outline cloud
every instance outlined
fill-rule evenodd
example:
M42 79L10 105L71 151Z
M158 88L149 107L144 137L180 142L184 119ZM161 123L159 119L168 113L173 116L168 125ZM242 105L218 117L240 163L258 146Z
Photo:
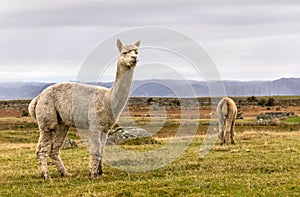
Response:
M257 79L261 80L268 79L275 79L283 77L295 77L300 76L300 70L298 65L300 59L298 53L300 45L300 35L287 35L283 36L270 36L266 37L262 36L261 37L243 38L219 41L210 44L207 48L219 69L224 79L246 80L253 79Z
M262 23L285 22L297 21L300 15L299 8L299 2L295 1L260 1L231 1L227 0L219 1L198 1L194 0L186 2L177 0L155 1L145 0L141 2L136 0L118 1L74 0L52 1L46 0L42 3L32 0L30 1L18 1L18 4L14 3L7 3L1 6L0 23L1 27L38 27L61 26L129 26L154 25L185 25L190 24L197 25L201 24L240 25L244 26Z
M78 68L70 69L69 66L63 65L52 64L48 65L35 65L29 64L31 65L21 65L7 66L3 69L1 65L0 68L0 82L15 81L32 81L53 82L73 81L76 80L76 79Z
M300 72L298 66L300 62L297 53L300 49L299 37L300 33L300 2L296 0L260 0L193 0L189 1L173 0L158 1L148 0L130 0L126 1L114 0L109 1L103 0L46 0L42 2L35 0L11 0L13 1L1 1L0 14L0 72L5 73L16 72L29 74L25 70L34 70L44 67L50 72L48 68L60 66L74 74L90 51L106 38L114 34L134 27L151 25L167 27L181 31L200 43L211 55L218 67L224 79L246 79L284 77L283 75L300 76ZM65 80L73 79L71 75L66 75ZM282 68L290 69L284 72L278 72ZM192 77L191 72L186 71L186 75ZM264 74L255 74L258 70ZM37 77L33 73L32 77Z

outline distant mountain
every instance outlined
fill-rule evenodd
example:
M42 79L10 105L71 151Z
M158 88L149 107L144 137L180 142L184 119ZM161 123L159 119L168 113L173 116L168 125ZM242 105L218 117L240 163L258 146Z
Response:
M133 81L131 96L136 97L189 97L196 96L201 97L206 96L210 96L211 94L209 87L212 88L216 83L220 84L220 81L206 83L205 81L195 81L191 80L187 81L181 80L146 80L142 81ZM251 81L247 82L235 81L223 81L224 87L227 95L232 96L263 96L286 95L300 95L300 78L283 78L273 81ZM42 91L53 83L23 82L0 82L0 100L31 99L38 95ZM112 86L112 81L107 83L90 83L88 84L103 86L108 88Z
M0 85L0 98L1 100L16 99L30 99L34 97L44 90L44 89L53 84L54 83L47 83L29 82L1 82Z
M267 96L288 95L300 95L300 78L282 78L277 80L271 81L252 81L248 82L230 81L226 81L224 82L226 90L227 95L238 96L252 96L250 95L259 96Z
M219 88L223 83L226 95L231 96L266 96L289 95L300 95L300 78L282 78L277 80L271 81L250 81L246 82L236 81L214 81L216 82L194 81L168 80L163 80L135 81L133 84L133 88L132 96L168 96L172 97L174 96L185 97L189 97L189 95L195 95L201 97L205 96L209 96L218 91L212 88ZM190 89L194 89L192 93ZM177 91L172 92L172 89ZM136 88L138 90L133 90Z

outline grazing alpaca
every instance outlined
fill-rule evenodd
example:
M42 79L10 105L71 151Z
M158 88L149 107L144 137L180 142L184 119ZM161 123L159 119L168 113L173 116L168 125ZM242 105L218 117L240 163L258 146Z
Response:
M42 93L32 100L29 106L30 115L37 120L40 133L36 154L41 166L41 174L46 179L50 178L47 165L47 155L51 158L62 176L67 177L71 175L64 166L60 156L60 151L68 131L69 127L74 126L79 130L89 130L89 148L91 153L89 166L91 178L96 178L102 174L102 157L108 133L115 124L119 116L127 102L130 92L134 70L138 60L137 57L140 40L133 45L125 45L124 47L118 38L117 44L120 54L118 61L115 81L111 89L71 82L56 84L45 89Z
M237 114L237 109L236 105L233 100L228 97L225 97L218 103L217 108L217 114L219 125L219 133L220 145L227 144L228 144L229 138L229 133L230 135L231 144L234 144L234 131L235 121ZM224 133L225 131L225 135L224 137Z

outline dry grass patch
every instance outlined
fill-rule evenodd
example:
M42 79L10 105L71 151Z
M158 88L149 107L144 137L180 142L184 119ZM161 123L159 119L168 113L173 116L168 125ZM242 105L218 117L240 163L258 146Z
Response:
M173 162L162 168L148 172L134 173L117 170L110 166L104 165L104 176L95 180L91 180L88 175L88 165L89 153L82 144L75 149L62 150L62 158L66 166L73 175L71 178L61 178L53 165L49 166L53 179L47 182L39 177L39 166L35 156L35 149L37 137L33 132L27 134L29 139L21 144L18 137L10 138L9 133L1 133L1 138L5 140L7 136L13 142L4 142L0 144L0 196L119 196L300 196L300 132L275 132L265 131L259 132L253 131L236 134L236 145L222 146L214 146L207 156L201 159L199 157L199 152L204 136L197 136L184 154ZM144 146L140 145L124 145L127 149L141 151L157 148L157 144ZM15 136L22 136L22 131L9 131L15 133ZM162 145L168 142L168 138L161 141Z

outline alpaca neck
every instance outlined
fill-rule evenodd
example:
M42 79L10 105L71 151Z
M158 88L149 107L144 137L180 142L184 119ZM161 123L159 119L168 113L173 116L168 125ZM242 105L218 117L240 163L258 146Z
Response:
M128 100L130 93L133 75L134 69L126 66L120 65L120 63L118 62L116 78L114 83L110 91L111 93L111 104L114 116L117 118L120 114L125 106Z

